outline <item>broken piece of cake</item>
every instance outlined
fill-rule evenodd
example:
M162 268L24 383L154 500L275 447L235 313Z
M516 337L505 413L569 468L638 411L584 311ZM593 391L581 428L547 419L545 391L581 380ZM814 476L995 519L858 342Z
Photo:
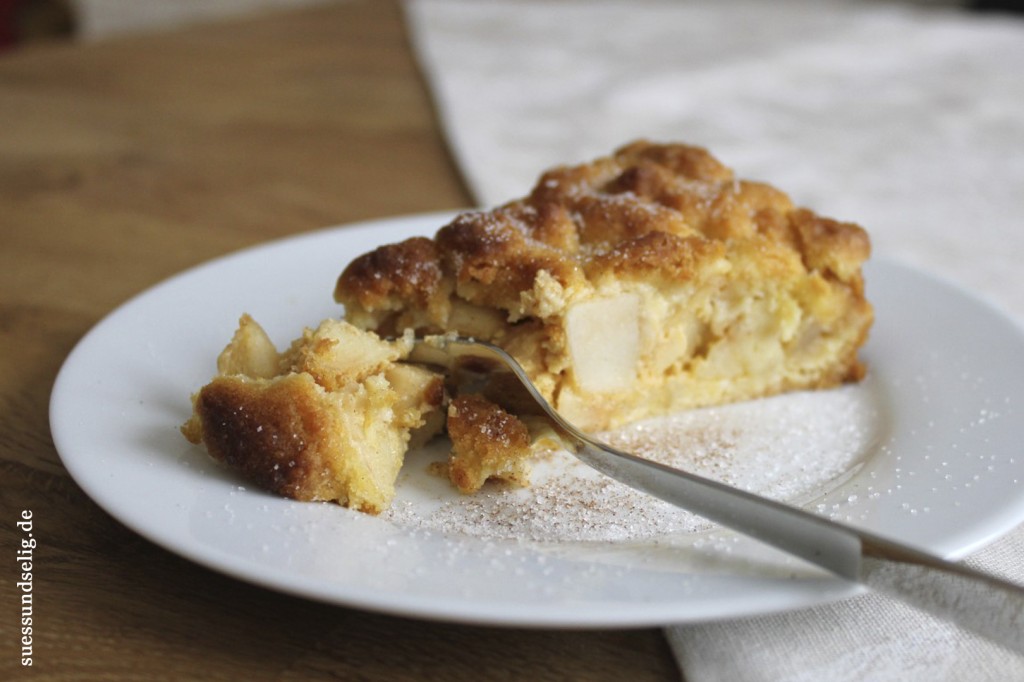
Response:
M455 397L448 406L447 432L452 442L452 451L448 461L448 477L461 493L477 492L488 480L500 480L523 486L529 485L529 461L534 452L535 441L524 422L495 403L478 394L468 394Z
M685 145L636 142L591 163L554 169L544 174L528 196L489 211L465 212L430 238L416 237L375 249L351 262L338 278L335 294L351 324L386 335L413 329L416 334L457 333L500 345L518 360L550 404L577 427L594 431L677 410L767 396L789 390L826 388L863 377L864 369L857 356L873 321L873 309L865 298L861 266L871 252L868 236L858 225L825 218L793 204L786 194L764 183L742 180L703 149Z
M314 330L308 330L285 351L279 354L262 328L246 314L232 340L218 358L218 375L193 397L193 415L181 430L190 442L204 444L210 455L264 489L293 499L334 501L368 513L378 513L390 506L406 451L441 430L443 420L444 377L423 368L398 362L410 351L410 338L387 341L342 321L327 320Z

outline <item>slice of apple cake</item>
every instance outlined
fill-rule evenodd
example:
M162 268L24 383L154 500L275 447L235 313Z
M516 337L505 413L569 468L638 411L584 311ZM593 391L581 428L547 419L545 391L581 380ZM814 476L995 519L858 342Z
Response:
M857 357L874 317L865 297L861 266L871 252L868 236L858 225L828 219L794 205L785 193L760 182L741 180L703 149L679 144L661 145L640 141L590 163L545 172L528 196L492 210L462 213L432 238L417 237L378 248L352 261L339 276L335 292L349 323L387 336L412 328L417 334L456 333L495 343L514 355L554 407L582 429L599 430L669 411L766 396L788 390L825 388L862 377L864 369Z

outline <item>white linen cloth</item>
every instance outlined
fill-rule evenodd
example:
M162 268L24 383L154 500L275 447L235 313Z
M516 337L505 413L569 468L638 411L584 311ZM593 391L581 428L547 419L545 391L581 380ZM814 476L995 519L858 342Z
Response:
M1024 19L998 15L974 15L954 7L866 2L761 2L522 0L407 0L406 11L411 35L453 153L478 204L486 207L526 194L541 170L556 164L590 160L636 138L694 143L708 148L741 177L767 180L819 213L864 224L871 234L875 253L902 260L962 284L1024 324ZM1024 660L945 623L878 595L867 594L838 604L741 621L666 627L667 635L687 681L726 680L1024 680ZM968 563L1024 583L1024 526L967 559Z

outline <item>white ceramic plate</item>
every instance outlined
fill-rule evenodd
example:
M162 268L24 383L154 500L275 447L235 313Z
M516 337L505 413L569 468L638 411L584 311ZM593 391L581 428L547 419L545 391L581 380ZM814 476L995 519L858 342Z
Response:
M143 293L113 312L79 343L60 372L51 401L52 436L67 468L85 492L110 514L146 538L200 564L259 585L331 603L425 618L510 625L596 627L654 625L758 614L823 603L857 593L857 589L724 530L709 530L561 542L475 536L452 526L410 525L402 522L439 506L452 492L434 478L403 472L399 515L377 519L333 505L295 503L250 488L185 441L177 428L189 415L189 395L213 376L214 358L232 334L240 312L250 312L280 345L292 340L302 328L341 311L330 299L337 274L350 259L374 246L416 234L432 234L446 216L430 215L387 220L318 232L264 245L194 268ZM843 472L829 472L799 499L811 509L944 556L958 557L986 544L1024 520L1024 419L1024 337L1015 325L974 298L942 282L896 264L877 261L868 267L869 295L877 308L877 322L864 355L871 369L868 382L850 390L871 418L868 434ZM794 443L817 437L792 428ZM814 459L792 464L806 474Z

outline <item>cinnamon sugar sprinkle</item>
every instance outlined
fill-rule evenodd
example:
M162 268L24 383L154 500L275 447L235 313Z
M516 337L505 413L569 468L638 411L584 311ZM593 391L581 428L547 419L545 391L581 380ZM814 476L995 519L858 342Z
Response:
M692 411L639 423L600 436L605 442L620 449L773 499L804 503L825 492L861 461L876 441L878 416L869 391L859 384L824 392L794 393L751 402ZM534 464L530 488L489 484L472 496L443 491L430 499L402 494L402 489L428 483L425 464L406 474L398 499L382 517L409 530L495 539L514 539L545 543L584 542L625 542L704 531L712 526L699 517L605 477L563 452L552 453Z

